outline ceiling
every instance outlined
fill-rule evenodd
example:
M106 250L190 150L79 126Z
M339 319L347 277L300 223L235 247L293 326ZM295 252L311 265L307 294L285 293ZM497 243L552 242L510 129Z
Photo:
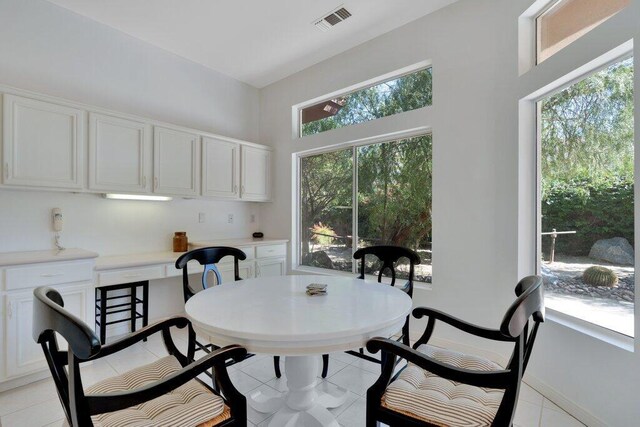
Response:
M256 87L263 87L434 11L458 0L343 0L279 0L48 0L53 3L112 27L144 41ZM313 22L342 5L353 14L349 19L324 32L314 27Z

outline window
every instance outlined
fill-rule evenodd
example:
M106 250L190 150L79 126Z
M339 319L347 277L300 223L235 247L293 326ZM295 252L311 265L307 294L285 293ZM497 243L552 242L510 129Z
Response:
M541 228L540 269L545 281L546 304L550 308L629 336L634 336L634 126L633 86L634 80L633 57L617 62L540 101L539 106L540 138L539 146L540 164L540 196Z
M310 106L304 107L300 112L300 135L305 136L315 134L329 130L364 122L407 111L431 105L432 101L432 69L428 68L350 93L328 99Z
M538 63L542 62L579 38L629 5L630 0L560 0L555 3L538 17L536 21L537 33L537 59Z
M359 248L373 245L390 244L410 247L420 254L422 264L417 267L415 275L416 281L431 282L431 249L432 143L431 134L397 141L378 143L303 157L300 160L299 189L300 242L299 265L344 271L355 272L358 267L352 261L353 252ZM369 265L368 272L377 274L379 266Z

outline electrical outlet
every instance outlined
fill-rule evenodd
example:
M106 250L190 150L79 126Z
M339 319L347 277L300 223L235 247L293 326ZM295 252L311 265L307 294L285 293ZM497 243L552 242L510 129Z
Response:
M201 223L205 223L206 221L206 214L202 212L200 212L198 216L198 222Z
M234 222L234 215L232 214L228 214L228 223L231 224Z
M255 214L251 214L250 217L250 223L255 223L256 219Z

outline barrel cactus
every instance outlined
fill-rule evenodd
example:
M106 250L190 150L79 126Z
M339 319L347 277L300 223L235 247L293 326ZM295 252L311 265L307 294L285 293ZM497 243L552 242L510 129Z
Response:
M594 286L611 287L615 286L618 282L618 278L615 272L605 267L599 266L592 266L585 270L582 276L584 283Z

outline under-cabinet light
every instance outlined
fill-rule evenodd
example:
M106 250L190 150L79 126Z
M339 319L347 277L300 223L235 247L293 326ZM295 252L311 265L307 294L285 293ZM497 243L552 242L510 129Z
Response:
M104 197L108 199L129 200L155 201L171 201L172 197L161 196L145 195L120 194L109 193L104 193Z

